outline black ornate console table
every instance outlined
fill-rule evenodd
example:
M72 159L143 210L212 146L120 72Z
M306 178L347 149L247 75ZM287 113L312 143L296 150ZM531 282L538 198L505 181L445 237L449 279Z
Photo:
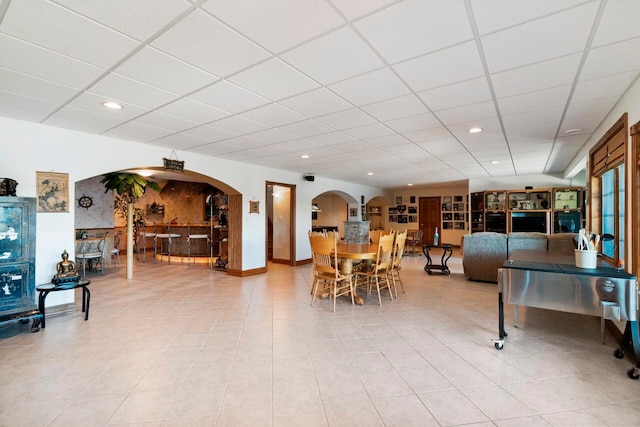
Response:
M450 244L432 245L424 244L422 248L423 252L427 259L427 263L424 268L424 269L429 275L433 274L431 270L439 270L445 275L449 275L450 271L447 265L447 262L452 255L452 245ZM434 248L439 248L443 250L441 260L441 264L433 264L430 254L430 250Z

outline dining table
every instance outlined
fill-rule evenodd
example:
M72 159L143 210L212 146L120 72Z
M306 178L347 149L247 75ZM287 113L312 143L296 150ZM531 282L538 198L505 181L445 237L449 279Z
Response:
M348 275L353 273L353 260L369 262L375 259L378 251L378 244L370 243L361 244L351 243L337 243L337 256L341 261L341 270L342 274ZM363 298L358 296L354 285L354 302L358 305L363 305L364 301Z

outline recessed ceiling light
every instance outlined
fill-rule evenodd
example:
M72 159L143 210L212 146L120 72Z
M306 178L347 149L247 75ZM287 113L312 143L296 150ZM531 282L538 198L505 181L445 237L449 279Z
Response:
M300 156L302 157L300 158L307 159L311 156L304 154Z
M499 161L495 160L496 161L492 161L491 164L499 164Z
M102 103L102 106L109 109L120 110L124 108L122 105L116 102L112 101L106 101Z
M372 176L373 174L373 172L368 172L368 174L366 175Z
M409 182L408 186L412 186L414 184L410 183Z
M478 133L483 131L483 129L479 127L473 127L468 130L469 133Z
M569 129L565 131L565 134L571 134L578 133L583 129L576 128L572 128L574 129Z
M153 171L151 170L139 170L138 169L137 174L144 177L149 177L153 175Z

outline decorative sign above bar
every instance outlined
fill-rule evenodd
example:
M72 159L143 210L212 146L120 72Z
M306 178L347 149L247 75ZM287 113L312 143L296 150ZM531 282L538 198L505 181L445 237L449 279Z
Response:
M250 214L254 213L259 214L259 201L255 200L252 200L248 202L250 206L249 208L249 212Z
M181 161L172 159L164 158L164 169L167 170L171 170L183 172L184 170L184 161Z

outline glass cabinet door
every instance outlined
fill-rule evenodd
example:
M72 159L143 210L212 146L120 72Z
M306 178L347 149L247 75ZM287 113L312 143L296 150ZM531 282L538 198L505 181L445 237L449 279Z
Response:
M28 207L20 204L10 203L6 203L0 199L0 263L15 262L26 261L29 256L28 249L28 240L29 216Z

